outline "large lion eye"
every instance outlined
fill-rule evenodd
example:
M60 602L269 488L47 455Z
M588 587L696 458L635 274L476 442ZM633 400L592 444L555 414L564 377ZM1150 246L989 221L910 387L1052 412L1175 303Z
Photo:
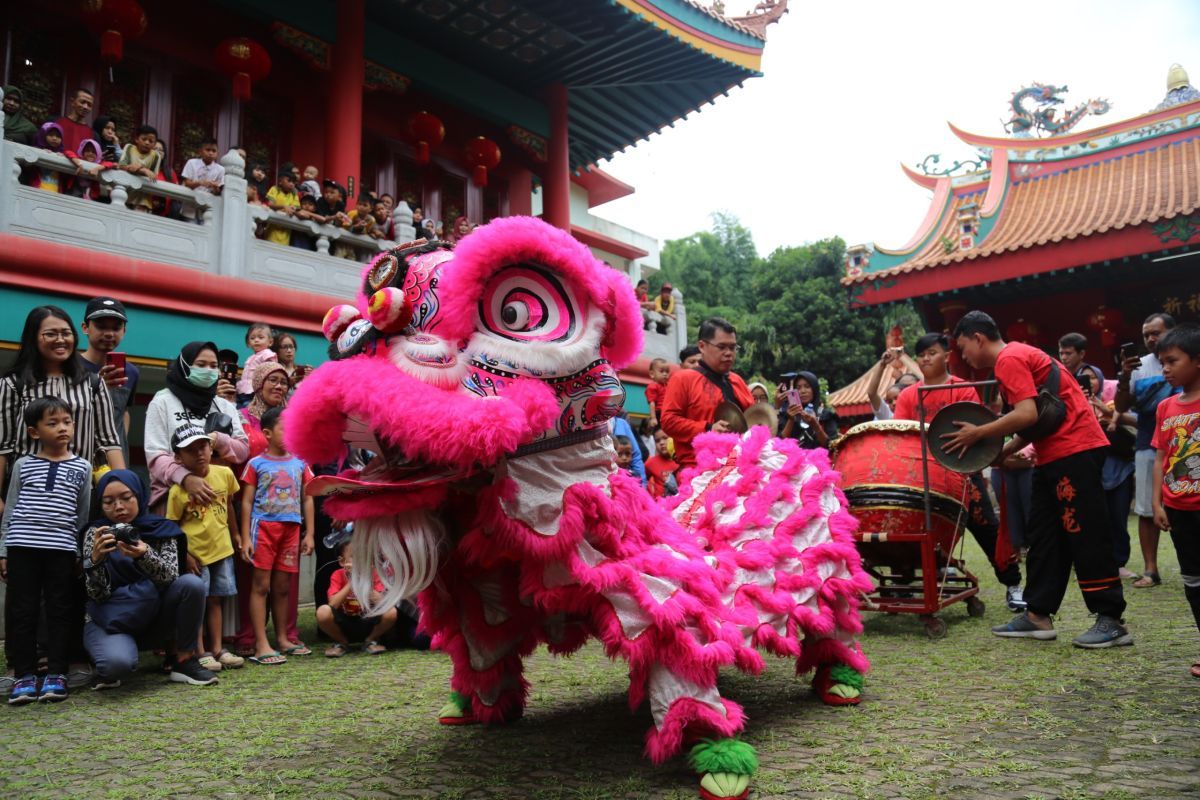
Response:
M556 276L537 266L522 264L505 268L492 277L485 290L480 306L480 315L484 328L490 332L509 339L556 342L570 341L581 329L582 313L575 297Z

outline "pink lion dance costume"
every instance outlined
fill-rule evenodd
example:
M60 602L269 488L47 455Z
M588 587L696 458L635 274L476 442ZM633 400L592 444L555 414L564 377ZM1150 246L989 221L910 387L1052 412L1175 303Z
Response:
M705 798L746 797L757 759L751 746L733 738L746 723L742 708L717 692L717 673L727 665L755 674L764 667L758 648L796 659L799 673L817 667L814 687L828 703L855 704L868 663L857 643L859 592L870 589L851 538L854 526L825 453L804 451L758 427L744 436L711 434L699 438L698 465L670 506L656 504L636 480L616 471L609 420L620 411L625 395L616 373L641 353L641 316L628 281L567 234L533 218L503 218L470 234L452 251L441 243L404 246L379 257L366 268L357 305L332 308L324 323L334 359L304 380L289 406L287 433L292 450L313 464L341 461L350 447L374 455L364 466L315 482L332 517L354 521L354 561L376 566L388 589L377 608L419 594L423 627L453 660L451 700L438 716L444 724L503 723L522 716L528 694L522 660L543 642L554 653L571 653L593 637L629 664L631 710L648 700L654 724L646 736L646 753L657 764L701 738L690 754ZM370 569L353 575L357 596L369 597Z

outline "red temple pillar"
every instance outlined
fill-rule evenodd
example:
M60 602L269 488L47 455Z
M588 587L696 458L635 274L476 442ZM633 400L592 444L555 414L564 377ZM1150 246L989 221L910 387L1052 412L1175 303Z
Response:
M545 221L566 231L570 231L570 173L568 143L568 93L565 85L557 82L548 89L547 98L550 115L550 135L548 143L548 161L545 178L543 217Z
M342 183L353 196L359 192L363 127L363 88L365 73L364 37L365 25L365 0L340 0L336 3L337 13L337 33L334 47L327 105L327 137L324 175ZM347 198L348 207L353 205L353 199Z

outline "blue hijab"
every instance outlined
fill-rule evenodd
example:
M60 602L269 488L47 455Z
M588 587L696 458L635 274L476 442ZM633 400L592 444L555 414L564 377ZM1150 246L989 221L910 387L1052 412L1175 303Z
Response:
M115 481L124 485L136 496L139 510L138 515L129 523L137 529L142 539L162 539L178 537L184 535L176 522L148 513L149 502L146 490L137 474L129 470L121 469L110 471L103 475L97 484L96 497L101 499L108 485ZM112 520L102 516L91 523L90 527L100 527L115 524Z

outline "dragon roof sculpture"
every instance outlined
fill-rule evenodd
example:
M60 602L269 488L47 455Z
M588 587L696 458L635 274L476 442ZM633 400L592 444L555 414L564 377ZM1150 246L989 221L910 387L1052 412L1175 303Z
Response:
M1064 134L1080 123L1087 114L1102 115L1111 109L1110 101L1103 99L1092 99L1077 106L1060 117L1056 116L1059 107L1065 102L1060 95L1068 91L1068 86L1055 86L1035 82L1016 91L1010 101L1012 116L1005 124L1006 131L1017 137L1052 136Z

